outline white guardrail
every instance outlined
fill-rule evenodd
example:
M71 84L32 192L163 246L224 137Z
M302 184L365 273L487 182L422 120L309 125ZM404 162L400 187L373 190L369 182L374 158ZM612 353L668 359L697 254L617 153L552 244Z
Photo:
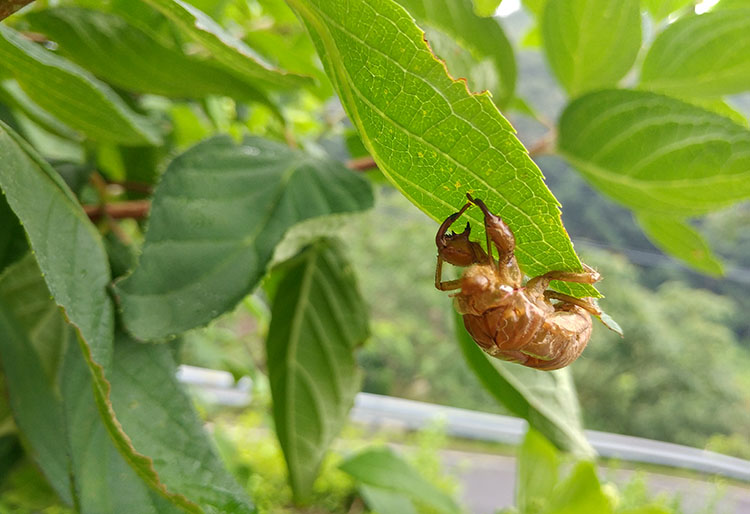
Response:
M387 427L398 427L415 431L439 420L447 434L457 437L519 445L525 433L527 424L525 420L513 417L486 413L367 393L358 393L350 417L354 422L370 426ZM628 461L657 464L671 467L688 469L750 482L750 461L745 460L691 447L641 438L589 430L585 430L586 436L600 456ZM193 387L195 392L206 402L237 407L249 405L251 401L251 381L246 377L236 382L230 373L184 365L178 369L178 380Z

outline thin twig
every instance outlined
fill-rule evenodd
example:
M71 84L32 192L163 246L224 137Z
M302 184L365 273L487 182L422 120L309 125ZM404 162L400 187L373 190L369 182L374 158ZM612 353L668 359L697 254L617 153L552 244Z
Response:
M83 205L84 210L91 220L95 220L105 216L114 219L132 218L137 219L143 219L148 215L150 207L150 200L135 200L95 205ZM346 164L347 168L357 171L366 171L377 167L371 156L349 160ZM135 182L128 182L110 181L110 183L119 185L127 189L140 192L147 193L151 192L151 188L146 184ZM92 175L92 183L98 192L102 193L102 187L106 185L100 175Z
M365 156L347 161L346 166L350 169L358 171L366 171L372 169L377 168L377 165L374 160L371 156Z
M141 182L129 181L115 181L111 180L107 183L120 186L126 190L144 194L152 194L153 186L149 184Z
M133 218L138 219L145 218L149 212L150 204L149 200L136 200L132 201L119 202L105 205L83 205L84 212L92 219L97 219L105 215L113 219Z

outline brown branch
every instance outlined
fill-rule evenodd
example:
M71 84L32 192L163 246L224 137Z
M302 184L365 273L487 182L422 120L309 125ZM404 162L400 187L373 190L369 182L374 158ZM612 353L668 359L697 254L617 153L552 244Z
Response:
M141 182L129 181L120 181L110 180L107 184L112 184L120 186L126 190L144 194L151 194L153 187L149 184Z
M95 220L105 216L114 219L130 218L139 219L145 218L149 214L150 200L136 200L134 201L129 201L110 203L103 205L83 205L84 210L91 220ZM347 161L346 166L351 169L358 171L366 171L377 167L372 157L367 156ZM120 182L112 181L111 183L119 185L127 189L147 193L151 191L150 185L134 182ZM94 184L99 180L95 177Z
M113 219L131 218L140 219L146 217L149 211L150 203L148 200L138 200L134 201L129 201L113 203L104 205L83 205L84 212L92 219L97 219L105 215Z
M0 20L4 19L34 0L0 0Z
M366 171L372 169L377 168L377 165L374 160L371 156L365 156L347 161L346 166L350 169L358 171Z

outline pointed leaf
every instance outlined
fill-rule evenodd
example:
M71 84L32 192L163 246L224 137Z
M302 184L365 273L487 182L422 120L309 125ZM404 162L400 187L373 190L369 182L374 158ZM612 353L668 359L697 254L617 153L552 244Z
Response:
M360 485L357 488L367 505L373 513L382 514L417 514L418 512L412 501L408 497L403 494L376 487Z
M516 503L521 512L528 513L536 513L545 512L544 508L552 496L554 488L557 483L560 464L560 456L558 450L538 432L530 427L519 450L518 459L518 475L516 487Z
M29 13L26 17L35 31L45 34L58 44L62 53L104 80L128 90L143 93L150 93L179 98L200 98L210 95L225 95L240 99L268 101L252 84L243 81L223 69L212 64L186 55L177 49L164 46L162 42L116 15L96 10L73 7L60 7Z
M363 0L288 0L308 26L327 71L348 113L379 168L407 198L434 219L441 221L458 210L466 201L467 191L484 200L492 211L502 216L516 233L518 259L527 275L536 275L554 269L580 269L580 263L562 226L557 202L543 182L541 173L515 136L514 131L486 94L472 95L462 82L452 80L423 41L423 34L406 11L390 0L367 1ZM598 296L591 286L568 286L556 283L560 290L583 296ZM475 236L482 240L483 232L482 219L477 209L470 209L466 215L475 222Z
M113 304L107 292L110 276L107 258L99 234L57 172L47 164L16 134L0 122L0 185L10 206L24 227L50 290L56 301L65 311L69 320L78 327L84 338L91 346L92 358L107 368L110 362L114 319Z
M276 289L267 341L267 363L273 401L273 411L276 430L288 466L290 482L296 497L304 498L309 495L323 457L332 441L347 421L347 416L361 383L361 372L356 363L354 351L368 336L366 306L358 292L351 268L336 245L327 240L320 240L305 250L280 270L283 274Z
M154 339L172 335L203 324L232 308L255 287L265 273L275 247L289 228L299 221L328 214L359 211L371 207L373 200L371 187L367 180L333 161L314 158L262 138L249 137L241 144L236 144L228 137L217 137L198 144L178 157L170 164L154 194L145 242L138 266L130 276L118 283L116 289L121 301L124 320L129 331L139 339Z
M596 473L595 463L588 461L580 461L575 466L568 477L556 487L551 501L545 514L579 514L584 513L609 514L614 511L609 499L602 489Z
M270 87L293 88L311 84L310 78L285 72L274 68L244 43L230 34L209 16L194 6L182 0L144 0L150 5L164 14L191 37L206 47L217 61L221 63L231 72L252 83L261 83Z
M206 512L248 514L255 511L243 490L230 475L217 455L191 402L176 379L177 368L170 348L165 345L150 345L136 342L124 334L118 334L115 346L114 363L110 377L112 387L111 402L118 419L136 450L152 459L155 471L172 492L180 494L201 506Z
M76 65L29 41L7 25L0 25L0 66L11 72L27 95L40 106L74 129L80 130L94 140L111 141L128 145L160 143L160 135L147 119L133 112L110 88Z
M696 270L713 275L723 275L723 268L721 262L713 253L705 240L700 233L683 220L666 216L641 213L637 215L638 223L652 242L663 251L681 260Z
M503 108L513 96L517 74L516 63L511 45L497 19L479 17L473 10L471 0L398 0L416 19L418 23L434 27L451 36L461 46L470 50L478 60L488 59L493 64L500 83L497 87L491 89L495 103Z
M68 437L68 447L70 454L70 467L74 475L77 500L82 514L92 514L128 512L148 514L174 514L187 512L196 513L202 512L197 505L191 503L181 496L171 495L169 499L150 487L152 480L144 480L144 472L132 466L132 460L124 457L120 449L121 444L112 439L108 421L101 418L101 409L92 394L92 389L97 390L88 364L75 344L69 344L66 352L59 386L62 393ZM149 426L154 426L159 419L151 419Z
M643 87L683 97L716 97L750 90L750 59L746 58L750 50L750 8L743 10L721 10L700 15L684 17L671 24L655 38L643 63L641 78Z
M73 486L69 472L69 459L66 447L65 421L61 398L55 393L56 373L61 351L68 337L75 344L73 335L55 304L49 298L49 293L34 258L29 254L0 274L0 356L10 404L16 424L23 435L27 453L36 463L62 501L68 505L73 505Z
M573 97L586 91L614 85L624 76L634 63L641 45L641 18L638 0L624 0L617 2L606 0L558 0L546 2L541 25L545 52L551 67L560 82Z
M5 377L16 423L23 434L28 454L33 458L62 500L85 514L98 514L104 512L134 512L153 514L185 512L174 507L142 481L119 453L100 418L92 393L90 374L77 346L75 331L68 325L54 302L33 256L29 255L4 272L0 278L0 356L4 365ZM73 357L77 365L74 373L67 363Z
M114 305L107 291L110 281L110 272L107 257L99 234L59 175L46 163L16 134L0 122L0 185L12 209L23 225L38 263L51 294L77 333L79 345L92 377L95 400L106 428L121 453L143 480L166 497L188 509L197 507L181 495L170 492L155 472L149 458L137 452L116 417L109 400L110 384L107 377L111 369L114 333Z
M536 429L561 449L583 456L593 455L594 451L585 437L581 421L580 408L570 372L568 368L554 371L541 371L506 362L490 357L481 350L464 328L462 317L455 313L456 333L459 345L469 366L486 389L503 405L512 413L527 420L530 426Z
M411 466L386 447L368 449L350 458L341 464L340 468L366 486L398 494L427 505L441 513L459 513L458 507L452 499L425 479Z
M648 92L624 90L606 90L589 94L571 103L563 114L559 124L559 150L593 185L617 201L639 212L657 212L679 217L704 213L750 197L750 131L727 118L672 98Z

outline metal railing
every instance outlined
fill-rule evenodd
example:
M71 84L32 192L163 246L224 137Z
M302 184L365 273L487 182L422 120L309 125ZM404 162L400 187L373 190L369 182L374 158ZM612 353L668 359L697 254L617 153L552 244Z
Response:
M439 420L448 435L464 438L516 445L520 443L526 431L527 422L523 419L367 393L359 393L356 397L354 406L350 414L352 421L363 425L379 427L397 427L410 430L419 430ZM736 458L697 448L636 437L590 430L585 430L586 436L600 456L635 462L649 463L678 468L688 469L750 482L750 461ZM234 407L249 405L251 401L251 382L246 377L237 382L227 372L181 365L177 376L182 382L194 387L196 392L204 401Z

